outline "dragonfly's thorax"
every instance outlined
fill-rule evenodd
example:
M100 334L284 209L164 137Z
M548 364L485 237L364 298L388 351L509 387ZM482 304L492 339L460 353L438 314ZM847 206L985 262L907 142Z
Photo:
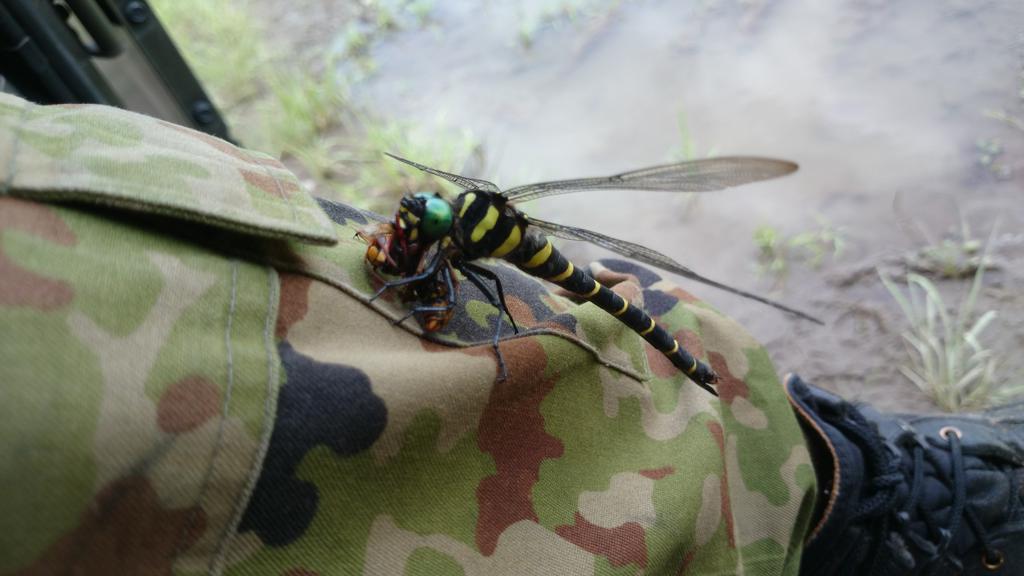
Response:
M527 223L525 217L517 210L500 194L484 190L470 190L461 194L452 204L457 216L453 233L467 259L490 257L500 258L506 256L518 247L525 232Z

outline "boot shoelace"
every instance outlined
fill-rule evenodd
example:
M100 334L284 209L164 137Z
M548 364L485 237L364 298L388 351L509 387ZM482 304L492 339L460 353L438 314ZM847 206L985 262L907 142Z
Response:
M962 569L962 561L948 548L965 525L973 534L982 550L982 563L991 571L999 570L1005 560L1003 554L992 546L988 532L975 511L967 505L965 462L961 442L961 431L948 426L940 431L942 438L926 438L908 425L904 424L904 432L890 445L883 440L858 410L847 410L845 415L832 423L862 447L866 463L875 473L866 483L860 503L852 513L849 526L866 526L870 535L847 543L850 547L837 564L855 573L879 574L904 573L941 561L957 572ZM933 511L922 506L926 458L931 464L936 476L951 493L952 500L945 526L940 525ZM1009 472L1011 495L1018 495L1021 489L1019 476ZM910 471L904 469L901 449L910 453ZM1008 516L1012 518L1020 505L1019 498L1013 498ZM898 487L910 477L910 492L902 496ZM924 523L927 537L913 526L914 519ZM948 475L940 460L948 457L951 471ZM916 549L919 554L911 554L908 543ZM948 456L939 456L939 450L948 451ZM869 565L870 571L862 572ZM927 450L929 442L933 449Z

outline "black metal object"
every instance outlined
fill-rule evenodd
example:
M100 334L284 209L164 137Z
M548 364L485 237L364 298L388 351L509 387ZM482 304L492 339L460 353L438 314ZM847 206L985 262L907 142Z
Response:
M123 42L113 18L114 13L105 0L65 0L66 4L76 16L93 40L95 45L92 55L110 58L119 55L124 49Z
M121 10L129 36L148 61L153 63L153 67L171 94L176 99L181 110L185 111L192 125L198 129L231 140L226 124L150 7L144 0L125 0L121 5Z
M53 3L30 0L1 0L0 5L0 36L4 56L0 61L0 73L28 99L42 103L99 103L121 106L123 101L111 90L91 61L92 56L68 26Z
M231 140L226 123L181 55L147 2L143 0L0 0L0 74L7 85L3 90L15 92L36 103L95 103L117 106L147 114Z

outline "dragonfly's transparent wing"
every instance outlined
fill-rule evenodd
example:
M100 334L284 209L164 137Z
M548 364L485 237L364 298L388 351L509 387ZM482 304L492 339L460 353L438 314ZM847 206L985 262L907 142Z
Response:
M754 157L721 157L695 160L646 168L606 177L585 178L536 183L511 188L502 194L509 200L526 201L553 195L584 191L617 189L622 190L685 192L696 192L713 191L782 176L796 171L798 167L795 163L777 159Z
M756 301L819 324L824 324L819 319L775 301L716 281L699 274L661 253L641 245L603 235L593 231L572 227L528 217L529 224L564 239L586 241L627 257L682 276L707 285Z
M494 184L488 181L484 180L467 177L438 170L398 156L387 152L385 154L394 159L414 167L420 170L447 180L466 190L471 190L476 189L498 193L500 193L500 189Z
M373 221L379 223L387 223L391 221L386 217L373 212L354 207L349 205L319 197L315 197L321 208L326 212L332 221L339 224L344 224L350 220L353 220L359 223L367 223L367 221Z

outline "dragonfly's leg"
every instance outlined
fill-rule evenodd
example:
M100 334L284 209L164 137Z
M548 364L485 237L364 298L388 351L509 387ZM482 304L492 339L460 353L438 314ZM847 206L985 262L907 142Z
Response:
M399 319L392 322L393 325L398 325L417 313L434 312L446 312L452 308L449 304L444 306L418 306L414 307Z
M496 287L502 310L507 314L515 333L518 335L519 331L515 321L506 303L502 285L500 278L493 272L485 268L469 263L464 263L464 267L470 269L476 273L494 282Z
M448 312L457 305L457 297L450 267L447 265L439 269L439 273L445 281L447 292L446 301L443 306L415 306L408 312L398 320L393 321L392 325L398 325L417 313L436 312Z
M389 289L404 285L421 281L431 277L435 274L442 260L442 253L439 251L427 267L421 272L417 274L385 282L383 286L370 298L371 302L378 298Z
M446 284L447 292L447 307L445 311L450 310L456 306L457 302L457 297L455 284L452 276L452 272L450 265L446 265L441 272Z
M498 360L500 372L499 381L504 381L507 377L507 369L501 352L499 346L499 342L503 320L503 315L500 308L502 304L486 286L483 281L477 273L468 267L464 262L459 268L469 281L475 285L484 295L492 306L499 309L499 313L497 317L496 326L492 341L492 346L494 349Z

